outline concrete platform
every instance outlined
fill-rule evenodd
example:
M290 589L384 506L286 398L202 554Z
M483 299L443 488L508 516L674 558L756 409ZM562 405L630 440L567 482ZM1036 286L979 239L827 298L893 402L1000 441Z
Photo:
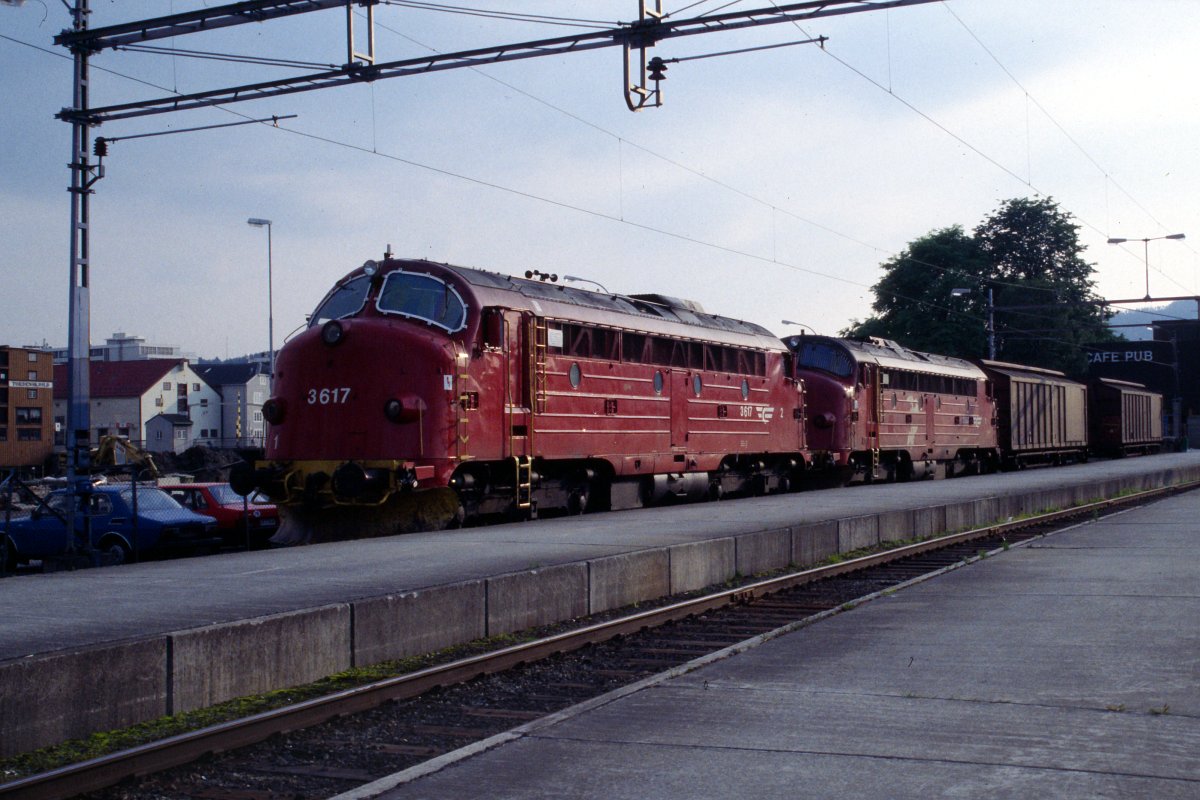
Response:
M946 481L860 487L463 530L6 579L0 582L0 756L253 693L309 682L335 672L702 587L744 574L815 562L851 548L959 529L1049 508L1059 508L1131 490L1200 479L1200 453L1192 452Z
M963 798L1200 797L1200 494L1192 492L1065 531L886 596L731 656L614 694L503 736L472 754L445 758L440 772L421 767L340 798L458 798L485 795L491 798L765 798Z

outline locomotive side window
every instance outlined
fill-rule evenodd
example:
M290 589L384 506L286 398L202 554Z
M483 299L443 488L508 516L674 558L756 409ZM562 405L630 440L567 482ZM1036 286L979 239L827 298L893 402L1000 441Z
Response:
M336 287L328 294L309 319L309 327L320 326L331 320L341 319L356 314L363 308L370 285L370 276L360 275Z
M891 388L934 394L941 394L965 396L975 396L977 392L976 382L972 379L912 372L898 370L891 374Z
M588 358L600 358L610 360L618 360L621 337L618 332L607 328L569 323L564 323L562 327L563 339L562 349L564 355Z
M377 302L377 308L384 313L392 313L426 322L453 333L466 327L466 306L456 290L444 282L431 276L401 271L396 271L387 275Z

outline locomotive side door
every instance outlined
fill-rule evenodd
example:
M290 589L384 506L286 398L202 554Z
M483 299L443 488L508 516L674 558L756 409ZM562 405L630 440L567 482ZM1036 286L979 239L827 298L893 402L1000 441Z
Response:
M875 364L863 363L861 367L860 380L862 386L861 399L861 412L865 421L863 428L865 439L863 447L877 453L880 446L880 437L882 397L882 389L880 385L880 374Z
M508 457L528 455L529 430L532 423L532 416L530 412L531 387L529 367L531 354L529 346L530 318L527 314L505 310L501 319L504 343L502 355L503 371L502 381L504 394L500 432L503 439L500 449L501 456Z
M671 370L669 384L670 420L670 444L673 449L686 449L688 442L688 415L690 384L690 376L687 371L679 370Z

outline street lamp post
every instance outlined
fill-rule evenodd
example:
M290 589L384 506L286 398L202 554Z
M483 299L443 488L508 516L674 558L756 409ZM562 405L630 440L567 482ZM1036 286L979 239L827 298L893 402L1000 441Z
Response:
M1174 240L1181 240L1185 238L1185 233L1179 233L1168 235L1155 237L1135 238L1108 238L1107 244L1122 244L1122 243L1139 241L1143 242L1144 246L1145 278L1145 289L1146 293L1144 299L1148 301L1151 300L1149 281L1148 242L1150 241L1167 239Z
M272 220L257 218L249 218L246 223L255 227L266 227L268 234L268 315L269 337L269 374L273 382L275 355L273 333L273 291L272 268Z

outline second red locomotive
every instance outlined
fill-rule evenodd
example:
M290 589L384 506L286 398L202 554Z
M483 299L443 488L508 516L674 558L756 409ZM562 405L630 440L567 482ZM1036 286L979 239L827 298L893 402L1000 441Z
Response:
M892 341L873 338L865 341L816 336L793 336L786 340L795 360L795 372L805 383L809 409L808 444L817 459L844 477L869 482L879 479L904 480L942 473L949 476L996 469L997 463L997 416L990 383L982 369L968 361L909 350Z

